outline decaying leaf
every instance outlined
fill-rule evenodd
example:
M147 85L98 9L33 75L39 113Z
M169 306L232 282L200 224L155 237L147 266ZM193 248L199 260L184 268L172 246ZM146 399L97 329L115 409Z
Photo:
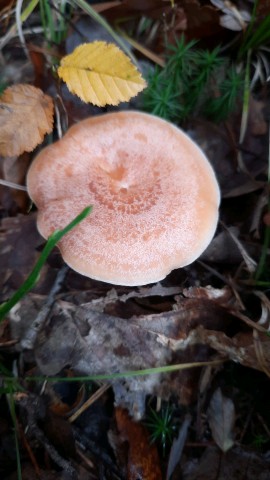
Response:
M270 4L269 0L260 0L257 4L256 15L257 13L257 19L261 21L262 20L268 15L270 14Z
M150 444L149 436L147 430L142 424L134 422L129 416L126 410L117 407L115 412L117 425L121 438L123 442L128 442L127 480L134 480L140 479L149 480L158 480L162 478L158 454L156 447Z
M13 217L4 218L1 223L0 234L0 301L4 301L10 297L20 286L26 278L31 270L34 266L40 254L36 249L43 243L36 229L36 216L34 212L24 216L20 215ZM46 266L42 271L38 287L42 285L45 280L46 274L48 270Z
M220 19L220 24L224 27L230 30L237 31L245 30L248 22L250 21L251 17L250 13L246 10L238 10L237 6L233 2L229 2L221 0L211 0L211 3L223 11L225 15L222 15Z
M265 102L258 100L252 95L250 95L249 104L249 108L251 113L248 120L249 122L250 134L255 136L258 135L263 135L267 134L268 127L264 112L265 108Z
M208 410L208 419L214 440L224 453L227 451L233 446L234 442L232 438L232 432L235 420L235 412L234 405L231 399L223 395L221 390L219 387L214 393L211 399L210 404Z
M172 475L180 461L184 447L187 437L188 431L191 421L191 415L187 414L179 430L178 436L173 441L169 457L166 475L166 480L170 480Z
M18 186L18 188L3 188L0 186L0 215L2 218L4 211L11 213L14 215L16 211L24 212L28 210L29 206L29 198L27 194L26 189L24 186L25 180L25 175L30 162L30 154L26 152L19 157L15 156L9 157L0 157L0 181L2 184L6 182L14 186ZM16 210L13 210L15 206ZM3 217L6 217L5 213Z
M53 125L53 103L52 98L46 95L39 89L30 85L24 84L17 84L6 89L0 99L0 155L9 157L12 156L17 156L26 151L30 152L39 144L43 141L44 136L52 131Z
M97 303L95 298L90 302L79 306L70 302L61 300L56 301L48 320L38 335L35 347L35 357L42 374L55 375L67 365L83 375L109 374L179 363L211 360L213 350L221 354L224 359L230 359L243 365L264 371L269 365L269 339L263 332L259 334L260 348L260 358L256 353L251 329L246 332L247 338L239 338L239 334L235 334L241 326L241 321L230 310L234 304L227 289L222 290L201 288L185 290L185 297L189 294L189 298L179 297L173 311L167 311L157 314L135 315L126 319L109 305L110 301L127 306L122 300L133 301L125 295L116 296L112 291L103 302ZM181 372L174 376L157 374L143 377L127 377L113 381L115 404L126 407L137 418L141 418L144 412L146 395L156 393L164 399L173 394L179 397L181 403L189 404L198 385L201 370ZM29 294L17 308L16 317L14 311L10 317L10 323L12 331L12 338L20 338L23 343L25 333L20 328L28 329L42 307L41 303L36 314L31 309L30 301L33 296ZM172 294L171 289L165 289L163 293ZM151 292L161 289L154 285ZM35 296L35 306L39 305Z
M182 480L249 480L268 480L269 474L270 462L266 455L261 455L251 452L251 448L235 447L230 450L224 455L219 451L217 447L208 447L205 451L198 463L193 461L192 465L186 465L191 468L184 468L186 472L183 476Z
M113 105L117 105L122 101L126 101L135 96L146 87L146 83L139 72L129 59L116 45L100 41L94 41L96 42L83 44L76 48L73 53L62 58L58 73L61 79L65 81L70 91L80 97L83 101L92 103L98 106Z
M237 311L233 293L228 287L220 290L208 287L182 289L182 295L177 295L180 289L158 285L123 294L121 287L109 290L103 298L95 298L101 287L97 284L98 290L92 290L92 300L87 302L87 296L75 299L70 294L64 299L56 301L47 321L40 331L36 343L34 353L39 368L44 375L55 375L67 365L84 375L108 374L181 363L211 361L214 350L223 357L251 368L266 372L270 369L269 344L270 340L265 333L265 328L248 319ZM174 393L182 404L191 404L197 391L200 374L200 369L193 369L172 375L153 375L115 379L112 384L116 404L126 408L138 419L144 414L146 394L157 394L166 400ZM11 338L20 339L23 345L26 333L44 305L44 300L39 302L36 295L29 294L10 315ZM174 310L159 313L142 314L143 310L133 310L133 301L136 306L148 292L150 308L151 294L175 296ZM258 339L253 337L252 328L259 329ZM242 322L250 329L241 333ZM125 318L127 309L134 313Z

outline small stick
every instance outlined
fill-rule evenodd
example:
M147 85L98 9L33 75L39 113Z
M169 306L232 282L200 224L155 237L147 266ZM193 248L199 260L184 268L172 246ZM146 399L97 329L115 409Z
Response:
M41 474L40 469L34 454L32 449L27 439L23 429L20 424L19 429L20 427L20 436L21 434L23 444L28 454L34 469L37 476L39 479L41 476Z
M48 316L55 301L55 295L59 292L68 270L68 266L64 265L59 271L56 277L55 281L44 306L41 310L21 341L22 348L27 349L33 349L37 336L45 322Z
M51 444L47 438L44 433L37 424L38 420L43 419L43 405L40 398L36 397L33 395L27 395L23 395L18 397L16 402L24 409L26 416L27 427L29 430L29 434L34 436L44 448L55 463L66 472L70 479L77 480L78 478L76 471L71 462L63 458L58 452L55 447Z
M71 423L75 421L83 412L93 404L96 400L102 396L104 392L110 388L110 384L104 384L76 411L69 419L70 424Z
M255 352L258 360L258 362L265 374L270 378L270 371L267 364L263 350L262 345L259 338L258 332L255 330L253 330L253 336Z
M2 179L0 179L0 185L2 185L11 188L24 191L28 191L27 190L26 186L20 185L13 182L10 182L6 180Z

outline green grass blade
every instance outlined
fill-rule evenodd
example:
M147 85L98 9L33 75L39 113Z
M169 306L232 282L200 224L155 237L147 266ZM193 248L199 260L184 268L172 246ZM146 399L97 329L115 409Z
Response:
M39 0L31 0L27 6L21 13L20 19L21 23L25 22L39 3ZM17 26L16 23L11 26L7 32L0 40L0 50L1 50L7 45L11 38L15 35L17 30Z
M249 49L247 56L245 68L244 90L243 99L243 106L242 113L240 131L239 142L240 146L243 143L245 136L247 128L248 116L249 111L250 91L250 70L251 56L251 52Z
M57 39L57 29L55 24L54 23L53 12L51 7L47 0L42 0L40 1L44 1L43 6L45 14L45 35L48 41L52 43L56 43Z
M266 16L254 29L256 18L257 8L260 1L256 0L254 4L253 10L250 23L244 35L243 41L241 46L240 46L238 54L238 58L242 58L250 49L252 50L257 48L261 46L270 41L270 16Z
M62 239L62 237L75 227L79 223L89 215L92 210L92 207L86 207L81 213L64 228L61 230L57 230L49 237L45 246L37 262L32 271L21 287L19 288L9 300L0 306L0 323L6 315L15 304L32 288L38 280L41 269L46 261L50 253L58 242Z
M38 4L39 2L39 0L31 0L23 11L22 10L21 17L21 21L24 22L30 15Z
M17 473L17 478L18 480L22 480L22 474L20 457L19 444L18 432L17 425L17 421L15 409L15 404L13 394L13 392L10 392L9 398L9 402L10 412L14 428L15 446L16 453Z
M225 359L221 360L217 360L206 362L197 362L181 364L163 366L145 369L141 370L129 371L119 373L109 374L104 374L85 376L69 377L68 379L65 377L46 377L42 376L30 377L25 377L24 380L30 382L37 381L60 382L64 382L68 381L75 382L83 382L105 380L112 380L120 378L128 377L141 376L153 374L157 374L189 369L198 367L219 365L224 363Z
M136 59L127 47L126 45L118 35L102 16L97 13L85 0L70 0L71 5L76 5L89 15L98 23L104 28L107 30L107 31L113 38L123 50L132 60L135 65L137 65L137 61Z

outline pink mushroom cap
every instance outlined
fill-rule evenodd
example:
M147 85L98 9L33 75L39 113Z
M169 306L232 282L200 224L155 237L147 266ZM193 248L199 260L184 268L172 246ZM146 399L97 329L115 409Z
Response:
M38 208L38 230L45 239L54 231L65 226L88 205L93 205L93 212L61 240L58 245L66 263L76 271L91 278L115 284L131 286L148 284L161 280L174 269L188 265L200 256L212 239L216 229L220 199L220 192L213 169L202 151L185 133L168 122L148 114L132 111L105 114L84 120L71 127L62 139L42 150L34 160L28 172L27 181L29 195Z

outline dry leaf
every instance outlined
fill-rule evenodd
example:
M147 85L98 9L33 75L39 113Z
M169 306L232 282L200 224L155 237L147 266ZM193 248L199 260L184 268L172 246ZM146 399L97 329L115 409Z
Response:
M172 475L175 470L181 459L182 454L186 441L189 427L192 419L191 415L187 414L179 430L177 438L174 438L169 457L166 475L166 480L170 480Z
M256 14L257 20L261 21L265 19L265 17L269 15L270 13L270 4L269 0L259 0L261 1L257 2Z
M19 157L15 156L7 157L0 157L0 176L1 180L8 182L12 185L13 184L21 186L20 189L14 188L7 188L0 186L0 208L1 212L0 216L2 217L4 211L4 218L8 215L14 216L17 212L26 212L29 208L29 198L27 194L26 189L24 186L26 172L29 166L30 160L30 154L26 152Z
M139 72L129 59L116 45L100 41L96 41L92 43L83 44L76 48L73 53L62 58L58 73L61 79L65 81L70 91L80 97L83 101L92 103L98 106L113 105L117 105L122 101L126 101L135 96L146 87L146 83Z
M257 100L252 94L249 100L249 105L250 113L248 121L251 135L263 135L267 134L268 129L268 125L266 119L265 113L266 107L266 101Z
M140 479L149 480L161 480L162 476L159 461L158 453L156 447L150 444L149 435L146 428L142 424L134 422L129 416L126 410L120 408L116 408L115 412L117 427L119 431L121 440L128 443L127 480L134 480Z
M39 144L43 141L44 135L51 132L53 127L53 103L52 98L46 95L39 89L30 85L24 84L17 84L6 89L0 99L0 155L5 156L17 156L26 151L30 152Z
M246 10L242 10L237 8L235 4L231 2L220 0L211 0L211 3L224 12L225 14L220 17L220 22L221 26L230 30L237 31L245 30L247 25L250 21L251 17L250 13Z
M190 460L187 460L183 467L184 473L182 480L265 480L269 480L269 474L270 462L266 455L253 452L250 447L236 447L228 452L224 455L215 447L208 447L198 461L190 463Z
M223 395L219 387L214 393L211 399L207 414L209 423L212 433L213 438L222 451L225 452L229 450L233 446L234 442L232 438L232 432L235 421L235 412L234 405L231 399Z
M219 15L216 9L210 5L202 5L202 3L208 3L206 2L201 2L197 0L182 0L181 5L187 18L187 30L186 32L189 39L198 38L202 39L211 35L212 37L220 30L219 21Z
M9 298L14 291L19 288L34 266L40 254L36 249L41 245L43 241L36 229L36 213L30 213L27 215L19 215L12 217L3 218L1 222L0 235L0 302ZM42 292L42 286L46 280L47 265L41 272L39 283L35 286L40 292L40 286Z

